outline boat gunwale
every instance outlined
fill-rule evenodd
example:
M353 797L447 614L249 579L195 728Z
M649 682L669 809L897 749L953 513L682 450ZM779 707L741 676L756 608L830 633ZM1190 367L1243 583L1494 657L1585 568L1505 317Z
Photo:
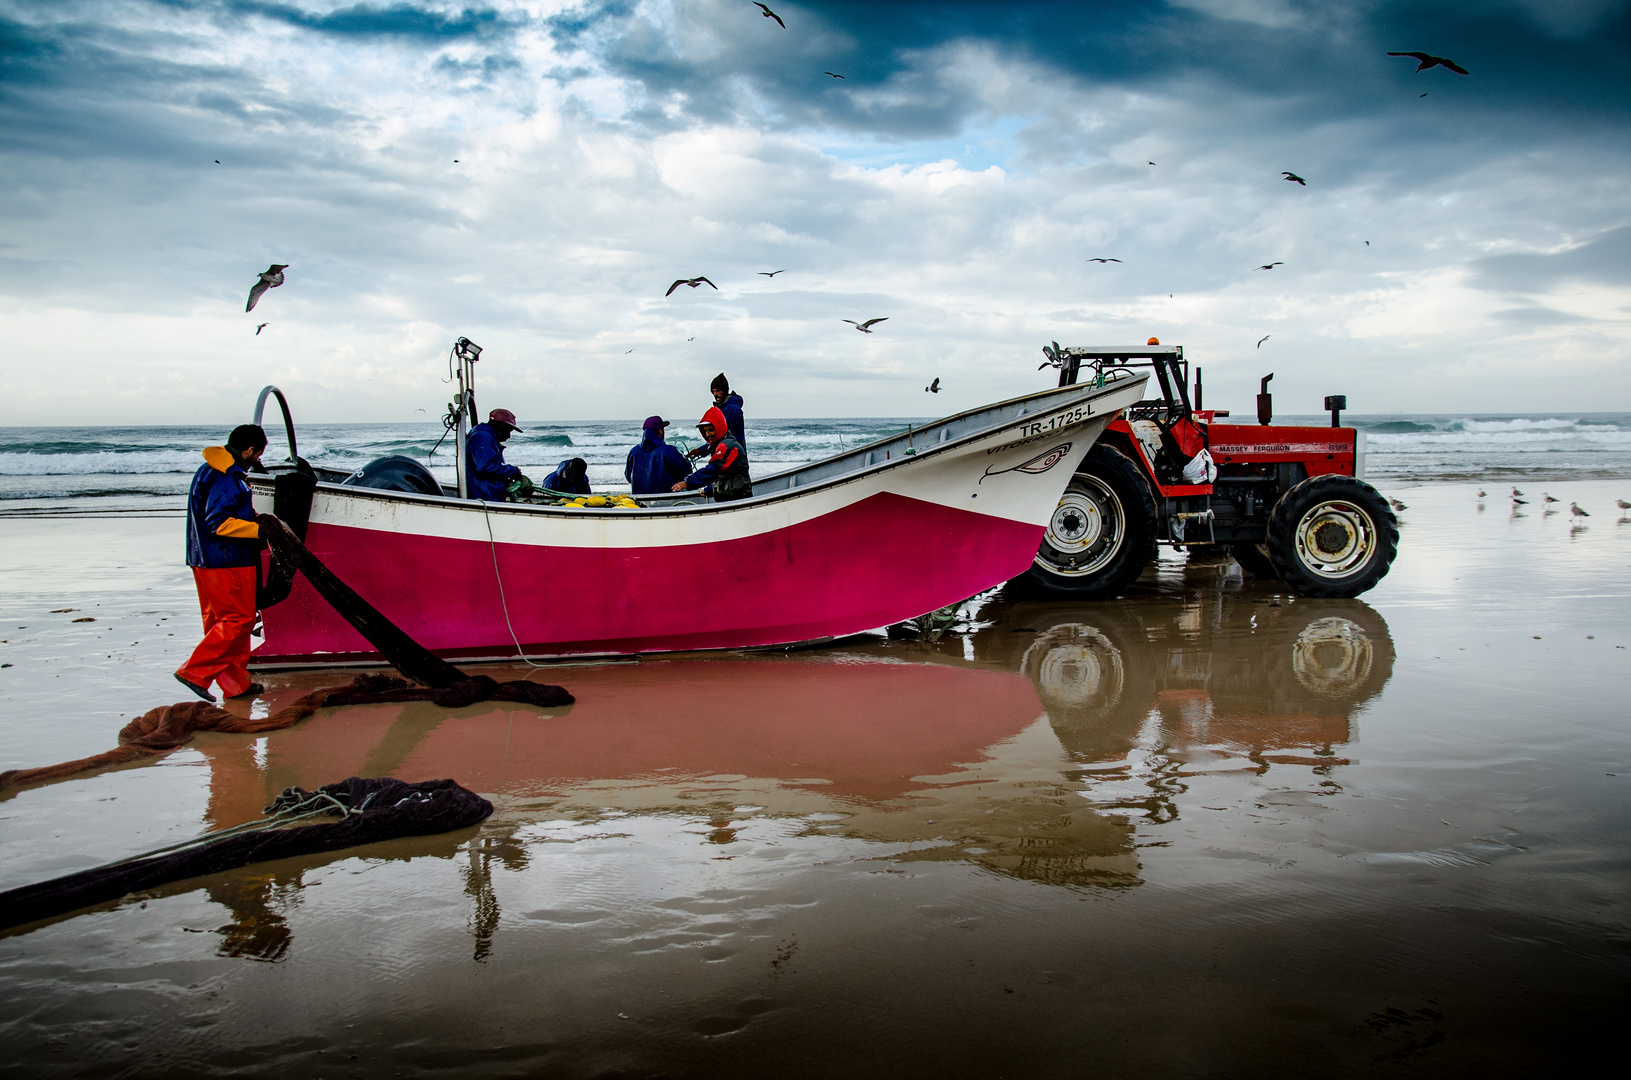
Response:
M501 502L364 487L320 480L316 489L328 494L399 504L404 503L471 513L498 513L579 519L588 518L615 520L648 519L652 515L673 516L750 510L836 488L964 447L1016 422L1011 420L992 424L918 452L869 465L804 486L800 485L739 500L630 508L588 507ZM1148 383L1148 373L1131 373L1098 386L1085 384L1051 388L942 417L923 426L924 431L954 423L965 418L1046 397L1070 390L1086 391L1082 401L1090 401L1113 390L1128 388L1127 383ZM854 457L907 436L903 433L879 439L856 448L768 476L755 483L764 483L845 457ZM276 472L247 474L246 478L255 489L270 489ZM1056 429L1062 434L1107 414L1085 416L1080 422ZM279 472L289 471L293 464L277 463Z

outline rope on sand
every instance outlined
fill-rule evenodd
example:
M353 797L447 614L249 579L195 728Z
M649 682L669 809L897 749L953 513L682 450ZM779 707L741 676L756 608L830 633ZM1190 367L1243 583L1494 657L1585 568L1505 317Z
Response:
M282 795L294 805L333 804L344 813L339 822L285 828L265 828L281 819L278 801L267 809L274 819L255 823L249 831L231 830L198 838L179 851L162 851L0 893L0 930L42 920L172 882L230 870L255 862L318 854L401 837L436 834L479 824L494 812L491 803L448 779L409 784L393 778L364 779L353 777L311 792L290 788Z

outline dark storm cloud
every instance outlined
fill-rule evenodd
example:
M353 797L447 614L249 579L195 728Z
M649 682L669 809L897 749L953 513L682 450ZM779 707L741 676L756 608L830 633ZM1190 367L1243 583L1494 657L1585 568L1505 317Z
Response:
M418 39L436 42L472 37L506 29L514 25L495 10L466 8L453 13L401 3L384 6L359 4L318 14L292 5L241 0L231 0L226 8L237 13L261 16L325 34L346 37L384 37Z
M789 22L784 32L749 6L727 3L684 5L675 10L681 31L647 22L639 9L621 0L595 0L545 21L556 42L595 54L612 73L640 84L653 105L632 117L665 127L677 124L666 104L683 99L683 116L706 122L749 119L784 127L822 126L899 138L951 136L990 103L933 54L951 45L982 45L1006 59L1036 62L1071 87L1140 89L1197 86L1280 101L1284 124L1362 116L1409 105L1452 113L1471 124L1481 114L1521 128L1527 116L1545 115L1547 125L1608 112L1624 121L1631 88L1631 3L1621 0L1544 5L1381 2L1345 5L1297 0L1198 0L1191 6L1147 0L874 3L863 0L818 0L776 8ZM1452 56L1474 72L1465 78L1439 68L1417 75L1414 61L1385 53L1414 48ZM710 47L687 51L685 23L706 28ZM827 69L847 75L841 84L821 74Z
M1474 263L1473 285L1484 289L1521 292L1542 292L1563 281L1580 280L1620 285L1631 284L1631 226L1622 226L1611 230L1578 247L1556 253L1517 253L1486 257Z

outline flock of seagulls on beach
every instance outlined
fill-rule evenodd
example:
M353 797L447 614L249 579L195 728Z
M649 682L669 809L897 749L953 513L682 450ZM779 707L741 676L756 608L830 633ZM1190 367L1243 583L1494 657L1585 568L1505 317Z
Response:
M1530 499L1525 497L1526 493L1516 486L1511 486L1509 497L1514 517L1524 515L1523 507L1529 505ZM1568 505L1575 532L1585 528L1582 519L1591 517L1590 512L1580 506L1577 501L1570 501ZM1553 507L1563 501L1544 491L1540 494L1543 518L1561 512ZM1614 503L1621 513L1617 523L1626 523L1626 512L1631 510L1631 502L1617 498ZM1487 491L1481 488L1475 492L1481 510L1483 501L1488 495ZM1390 497L1389 501L1397 511L1404 509L1403 504Z

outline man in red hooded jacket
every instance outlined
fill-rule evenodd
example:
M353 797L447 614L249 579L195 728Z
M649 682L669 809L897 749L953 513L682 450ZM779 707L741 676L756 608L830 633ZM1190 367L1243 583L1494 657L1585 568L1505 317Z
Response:
M701 435L711 448L708 462L689 476L673 485L671 491L678 492L691 488L710 487L713 500L721 502L752 497L752 486L746 451L730 433L724 413L718 406L708 409L697 426Z

